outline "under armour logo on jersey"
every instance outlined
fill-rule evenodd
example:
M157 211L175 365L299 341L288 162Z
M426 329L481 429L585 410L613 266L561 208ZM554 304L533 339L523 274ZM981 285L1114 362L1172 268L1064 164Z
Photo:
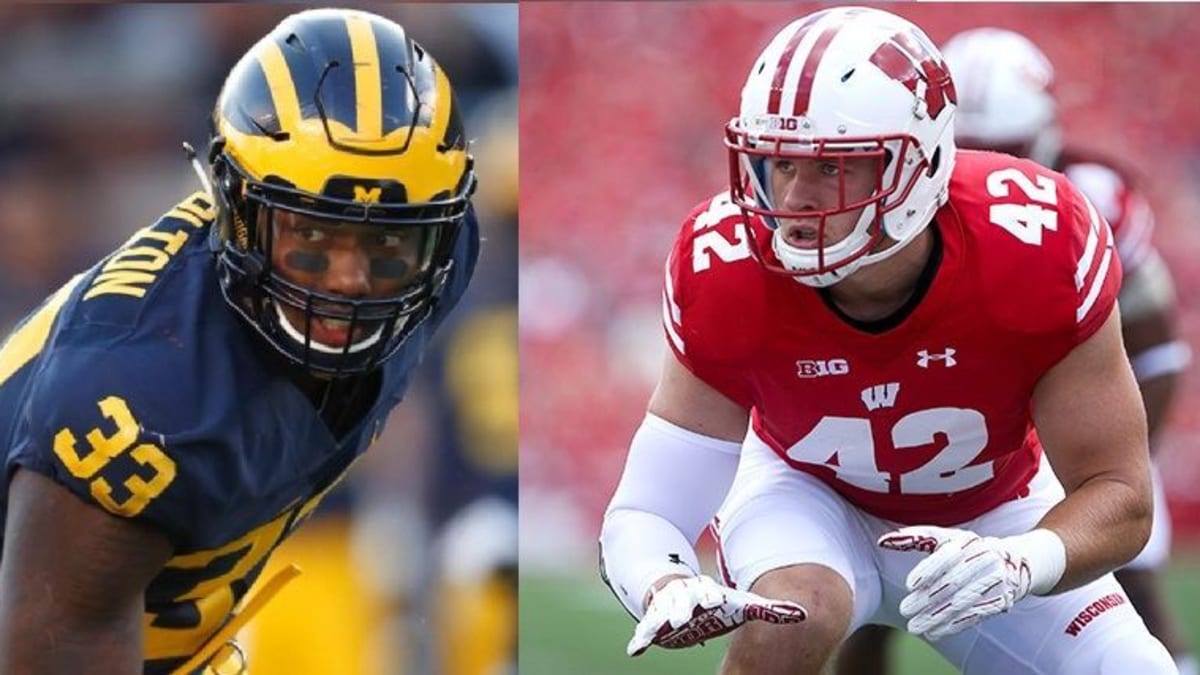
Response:
M885 407L889 408L894 407L900 386L898 382L875 385L862 390L861 395L862 400L869 411L873 411L879 408Z
M947 368L955 366L957 362L954 356L956 349L952 347L947 347L945 351L941 353L931 353L927 350L923 349L918 352L917 366L924 368L928 368L931 361L941 361Z

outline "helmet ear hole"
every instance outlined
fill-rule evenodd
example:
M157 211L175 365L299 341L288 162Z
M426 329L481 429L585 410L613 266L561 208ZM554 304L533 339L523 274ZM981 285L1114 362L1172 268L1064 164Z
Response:
M941 163L941 148L939 145L935 150L931 158L927 175L931 177L936 175Z

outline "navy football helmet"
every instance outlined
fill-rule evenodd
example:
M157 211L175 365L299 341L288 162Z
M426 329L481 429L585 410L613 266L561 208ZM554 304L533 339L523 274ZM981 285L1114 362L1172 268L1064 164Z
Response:
M213 112L214 133L208 153L218 214L211 238L225 299L281 354L316 375L339 377L367 373L394 354L433 308L449 274L455 241L477 182L463 127L448 77L432 57L394 22L363 11L319 9L289 16L244 55L228 76ZM366 232L381 239L415 242L415 259L405 262L404 287L394 294L350 296L300 284L286 276L271 256L280 220L290 219ZM350 338L330 345L319 338L333 327Z

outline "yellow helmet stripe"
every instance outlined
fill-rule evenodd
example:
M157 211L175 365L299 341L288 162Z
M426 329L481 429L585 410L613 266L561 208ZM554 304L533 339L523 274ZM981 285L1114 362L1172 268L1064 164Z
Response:
M375 37L369 19L364 15L348 13L346 17L347 28L350 38L353 60L357 109L356 131L359 138L365 140L376 140L382 136L382 91L379 56L375 41Z
M261 45L260 63L264 72L279 119L281 128L285 130L295 129L300 122L300 108L297 93L284 56L278 44L273 41L264 41Z

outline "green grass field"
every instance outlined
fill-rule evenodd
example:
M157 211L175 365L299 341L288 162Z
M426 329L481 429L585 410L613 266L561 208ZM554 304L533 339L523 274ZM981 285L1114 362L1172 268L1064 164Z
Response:
M691 674L715 673L724 647L724 638L702 647L671 652L653 649L637 659L627 658L623 650L635 625L595 574L577 577L535 577L522 574L520 581L520 672L524 675L578 675ZM1200 549L1176 557L1167 577L1168 600L1177 613L1192 645L1200 645ZM947 675L957 672L933 650L918 640L904 635L896 651L899 675Z

